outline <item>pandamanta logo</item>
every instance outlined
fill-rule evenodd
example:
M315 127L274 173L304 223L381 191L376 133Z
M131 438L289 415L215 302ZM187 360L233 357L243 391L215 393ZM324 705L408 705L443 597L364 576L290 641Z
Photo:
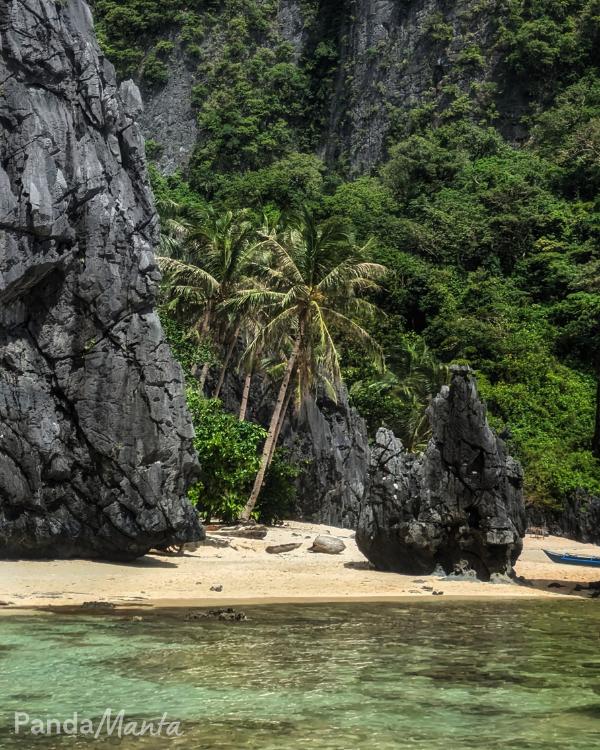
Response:
M83 718L76 712L66 720L32 717L27 712L19 711L14 713L14 734L49 735L80 735L91 736L97 739L102 736L120 738L125 736L180 737L184 734L180 728L181 724L179 720L168 719L166 712L160 717L144 720L128 720L124 708L115 713L112 709L106 709L99 719Z

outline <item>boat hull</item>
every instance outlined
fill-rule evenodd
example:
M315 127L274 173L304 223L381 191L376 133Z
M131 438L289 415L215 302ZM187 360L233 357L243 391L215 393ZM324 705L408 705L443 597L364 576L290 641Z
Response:
M563 553L557 553L547 550L543 550L544 552L554 563L590 567L596 567L600 568L600 557L591 556L575 555Z

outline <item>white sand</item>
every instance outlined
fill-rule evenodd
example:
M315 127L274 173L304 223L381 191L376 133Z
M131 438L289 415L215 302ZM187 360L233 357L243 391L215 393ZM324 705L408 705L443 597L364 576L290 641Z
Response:
M577 551L600 555L600 548L554 537L544 539L526 538L524 551L517 565L517 573L531 581L532 586L444 580L426 576L409 576L373 571L357 548L351 532L321 525L291 522L282 527L270 529L264 541L234 540L229 548L200 547L197 551L180 557L154 553L130 564L80 560L38 561L0 561L0 600L10 606L0 606L0 612L14 608L54 605L78 605L87 601L106 601L121 605L152 606L193 606L258 602L375 600L382 601L409 597L432 598L432 592L427 587L444 592L444 596L507 598L575 595L573 589L576 584L600 580L600 569L553 564L545 556L541 548ZM328 533L343 538L347 549L340 555L313 554L307 550L315 536ZM264 552L267 545L301 541L302 547L286 554L272 555ZM550 582L562 582L562 588L547 588ZM223 585L222 592L210 591L212 585Z

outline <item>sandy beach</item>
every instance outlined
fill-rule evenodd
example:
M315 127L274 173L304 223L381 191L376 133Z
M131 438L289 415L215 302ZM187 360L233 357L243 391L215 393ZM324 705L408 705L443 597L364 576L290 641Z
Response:
M130 564L82 560L0 561L0 613L23 608L54 606L77 606L87 602L110 602L117 606L158 607L218 605L304 601L382 601L395 599L432 597L435 590L447 597L516 597L589 596L589 591L574 591L576 585L600 580L600 569L553 564L543 553L544 547L554 550L577 551L600 555L600 547L581 544L557 537L536 538L527 535L523 553L516 567L518 575L526 579L527 585L443 579L435 576L411 576L379 572L372 569L357 547L351 531L314 524L291 522L282 527L270 528L265 540L230 539L230 546L219 548L201 545L195 552L186 551L182 556L152 553ZM339 555L317 554L308 550L318 533L343 538L346 549ZM300 542L301 547L285 554L267 554L266 546Z

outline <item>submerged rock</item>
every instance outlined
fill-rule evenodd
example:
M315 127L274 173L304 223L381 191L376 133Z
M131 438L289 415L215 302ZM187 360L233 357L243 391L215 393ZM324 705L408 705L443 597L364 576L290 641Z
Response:
M190 621L194 621L210 619L215 619L221 621L235 621L239 622L248 620L245 612L236 610L232 608L220 608L222 609L200 610L193 610L188 612L185 617L185 620Z
M172 359L153 308L159 276L152 251L157 240L157 220L144 164L144 144L135 122L142 107L138 89L128 80L117 89L113 68L97 49L89 7L81 0L0 1L0 299L0 556L77 556L135 557L152 548L200 539L201 529L185 494L196 468L192 426L186 410L182 373Z
M423 455L408 454L390 430L380 429L372 449L369 478L361 506L356 539L359 548L378 569L413 574L430 574L439 566L447 573L466 563L482 580L489 580L492 573L509 574L521 550L526 523L522 489L522 473L519 464L506 454L504 445L487 424L485 407L478 398L475 381L468 367L455 367L450 387L444 387L432 403L429 413L433 435Z
M81 606L82 609L93 610L98 610L103 611L109 609L114 609L117 607L114 603L106 601L87 601L82 603Z

